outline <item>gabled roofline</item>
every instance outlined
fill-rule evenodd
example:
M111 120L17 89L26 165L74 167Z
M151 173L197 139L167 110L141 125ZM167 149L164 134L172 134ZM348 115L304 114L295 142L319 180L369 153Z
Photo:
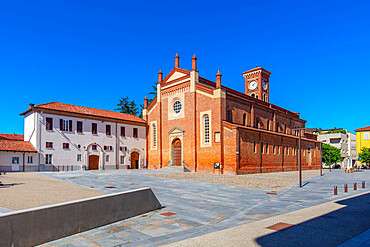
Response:
M176 67L174 67L168 75L162 80L161 84L167 82L168 79L176 72L185 73L183 74L190 75L190 71L186 70L187 69L183 69Z
M77 113L75 112L65 111L54 109L45 108L37 106L35 106L20 114L21 116L24 115L28 114L30 112L40 112L42 111L46 113L57 115L67 116L78 117L96 120L114 121L115 122L133 124L146 126L146 121L142 119L140 119L144 122L130 121L132 120L125 120L117 118L106 117L102 116L97 116L89 114Z

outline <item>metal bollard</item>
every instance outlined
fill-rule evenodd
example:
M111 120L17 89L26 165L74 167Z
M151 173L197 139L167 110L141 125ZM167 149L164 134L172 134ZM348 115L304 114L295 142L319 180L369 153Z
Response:
M337 186L334 186L334 195L337 195Z
M348 185L346 183L344 186L344 192L347 193L348 191Z
M357 183L354 183L354 190L357 190Z
M365 181L362 181L362 188L365 188Z

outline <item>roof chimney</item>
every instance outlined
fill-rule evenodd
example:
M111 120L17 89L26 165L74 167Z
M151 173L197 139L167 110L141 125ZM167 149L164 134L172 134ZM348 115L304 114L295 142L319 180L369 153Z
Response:
M219 88L221 88L221 77L222 75L218 69L218 73L216 75L216 86L217 90Z
M34 107L34 104L30 103L29 106L30 109Z
M175 61L175 67L179 68L179 56L176 52Z
M163 72L162 74L161 69L158 73L158 82L161 83L163 79Z
M144 101L144 109L146 109L148 105L148 100L147 96L145 96Z
M192 69L193 71L197 71L197 59L195 55L195 53L192 58Z

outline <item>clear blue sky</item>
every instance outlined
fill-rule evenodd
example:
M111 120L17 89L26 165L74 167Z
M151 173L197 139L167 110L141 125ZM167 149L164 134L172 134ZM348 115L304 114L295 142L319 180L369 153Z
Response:
M223 75L222 80L224 85L243 92L245 84L241 73L258 65L272 72L270 79L270 102L290 110L301 113L301 117L307 121L307 127L318 127L327 128L340 127L350 130L370 125L369 99L370 91L370 1L182 1L88 1L0 1L0 81L1 85L0 108L0 133L23 133L23 118L19 114L28 108L29 103L39 104L54 101L110 110L114 109L120 97L127 97L143 104L143 99L151 89L151 85L157 81L157 73L161 68L165 75L173 68L175 53L180 54L180 67L191 69L191 56L195 53L198 58L198 69L202 77L214 80L218 67Z

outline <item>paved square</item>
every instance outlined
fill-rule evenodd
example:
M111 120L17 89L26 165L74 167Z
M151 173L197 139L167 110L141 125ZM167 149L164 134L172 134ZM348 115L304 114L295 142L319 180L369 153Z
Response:
M236 226L262 219L297 210L344 197L370 190L359 188L356 192L351 188L348 193L344 193L343 188L344 184L360 183L366 180L366 186L370 186L369 171L347 174L343 170L325 171L324 176L313 177L304 181L305 186L300 189L296 186L277 192L267 190L193 181L182 179L172 179L147 175L155 175L167 173L175 173L179 171L153 170L127 170L123 171L105 171L42 173L43 175L106 193L111 193L145 187L151 187L162 204L165 208L159 210L88 231L44 244L46 246L158 246ZM338 186L338 196L333 195L333 185Z

